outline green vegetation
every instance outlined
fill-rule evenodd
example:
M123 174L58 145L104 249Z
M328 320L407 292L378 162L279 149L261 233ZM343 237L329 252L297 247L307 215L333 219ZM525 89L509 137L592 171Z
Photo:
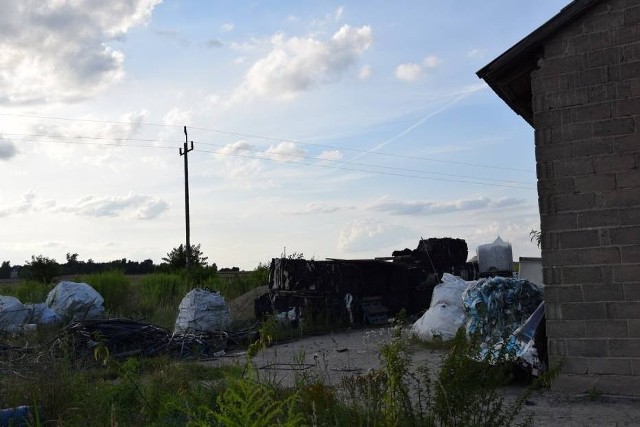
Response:
M75 367L71 353L12 353L9 349L26 347L45 349L60 328L44 328L25 338L13 338L8 341L0 371L0 408L30 405L38 409L29 425L86 425L89 419L92 425L209 426L336 426L505 426L513 424L524 403L527 392L507 405L500 389L511 380L509 365L477 359L478 345L461 330L452 342L425 345L407 335L400 320L392 328L391 339L380 347L381 368L344 378L340 384L330 384L322 371L296 371L294 385L287 388L269 378L261 377L251 359L275 341L300 337L306 333L327 330L325 319L316 319L312 325L306 323L294 329L272 318L263 323L258 341L248 346L246 364L212 368L204 364L162 357L113 360L106 348L98 342L92 353L98 363L90 369ZM252 272L219 272L212 266L200 265L192 271L193 285L186 280L184 268L130 278L120 268L81 276L77 280L87 282L103 295L108 316L142 319L172 330L179 302L192 287L204 287L221 292L229 300L268 282L268 266L261 264ZM51 287L44 279L3 286L2 294L15 296L23 302L43 302ZM410 352L419 345L448 351L439 372L429 372L426 368L411 366ZM543 378L535 386L546 387L553 379L556 370ZM70 256L67 263L77 263L77 256ZM302 354L298 357L302 364L306 356ZM322 359L315 362L322 369Z

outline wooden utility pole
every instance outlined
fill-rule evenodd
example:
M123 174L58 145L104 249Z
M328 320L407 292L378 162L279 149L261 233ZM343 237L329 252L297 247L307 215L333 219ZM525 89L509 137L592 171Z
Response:
M185 141L183 147L179 149L180 156L184 156L184 166L185 188L185 207L186 229L186 246L185 251L186 261L185 272L188 284L190 280L190 254L191 250L190 239L190 225L189 202L189 193L188 170L188 152L193 151L193 140L188 148L187 126L184 126Z

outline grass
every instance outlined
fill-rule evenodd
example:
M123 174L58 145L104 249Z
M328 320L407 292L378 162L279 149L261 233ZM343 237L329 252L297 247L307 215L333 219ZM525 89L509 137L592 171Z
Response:
M300 337L310 331L328 329L321 318L318 325L308 325L293 329L271 318L263 324L259 340L248 347L245 366L208 367L203 364L165 358L131 358L118 363L97 347L95 353L99 368L79 369L72 364L70 355L53 358L46 353L17 356L3 354L3 362L0 366L0 407L35 405L40 422L33 420L31 424L86 425L88 419L94 425L140 425L161 426L184 425L199 426L218 425L235 426L292 425L335 426L431 426L512 425L524 402L526 393L507 405L499 389L510 381L509 371L486 360L478 361L469 356L477 355L477 342L468 339L462 331L449 343L424 344L410 339L399 322L393 327L391 339L380 347L381 368L345 378L339 385L330 384L322 374L296 373L295 384L288 388L260 378L250 358L275 341ZM122 272L113 271L81 277L103 295L108 313L113 316L142 317L151 322L172 329L179 302L190 288L181 274L154 274L145 276L133 284ZM410 356L411 346L448 350L439 373L411 367ZM208 278L228 298L262 283L264 271L257 271L218 284L219 275ZM36 281L12 287L13 294L25 302L43 302L48 289ZM58 330L44 328L29 338L30 346L40 344L44 348Z

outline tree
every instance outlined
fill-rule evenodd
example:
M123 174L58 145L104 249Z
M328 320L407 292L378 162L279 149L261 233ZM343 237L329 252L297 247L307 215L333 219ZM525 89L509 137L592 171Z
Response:
M539 249L541 245L542 235L540 230L538 230L532 229L529 234L530 234L530 241L535 241L538 247Z
M181 244L179 246L172 249L162 260L167 263L172 270L178 270L186 268L186 256L185 245ZM206 267L207 263L208 257L204 256L201 250L201 244L191 246L189 261L190 265L194 267Z
M29 279L41 281L46 284L51 283L54 277L60 274L60 266L55 259L46 257L41 255L31 257L31 262L25 260L26 275Z
M0 267L0 279L6 279L10 278L11 271L12 269L10 263L10 261L3 261Z

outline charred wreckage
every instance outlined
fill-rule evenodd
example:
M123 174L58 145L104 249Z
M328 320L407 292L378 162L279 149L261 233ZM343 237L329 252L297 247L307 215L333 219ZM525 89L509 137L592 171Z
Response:
M269 279L269 292L255 301L256 318L262 318L268 314L279 314L295 323L301 319L323 319L351 324L385 324L389 315L397 314L403 309L410 315L419 314L428 308L433 290L444 273L450 273L468 280L474 279L478 274L478 263L467 262L468 248L465 240L453 238L430 238L420 240L416 249L406 249L393 252L391 257L346 260L342 259L329 259L321 261L285 258L275 258L271 261Z

